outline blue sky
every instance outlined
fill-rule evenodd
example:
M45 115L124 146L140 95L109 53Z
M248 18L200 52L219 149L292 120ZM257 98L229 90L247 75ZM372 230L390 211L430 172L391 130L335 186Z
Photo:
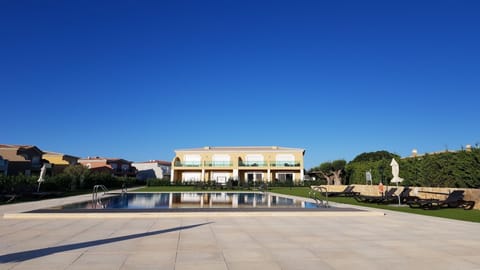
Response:
M1 106L0 143L36 145L42 149L82 156L120 157L134 161L157 159L172 160L175 149L209 146L276 145L306 149L305 161L307 169L328 160L343 159L350 160L362 152L387 150L406 157L416 147L420 153L451 149L480 142L480 107L480 1L182 1L42 1L0 0L0 101Z

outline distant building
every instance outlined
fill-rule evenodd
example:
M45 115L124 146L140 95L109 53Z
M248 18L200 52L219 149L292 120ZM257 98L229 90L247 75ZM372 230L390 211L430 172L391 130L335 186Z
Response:
M0 165L0 170L3 174L8 175L14 175L23 174L28 176L32 175L38 175L40 171L43 164L42 159L43 153L40 149L35 146L29 145L10 145L0 144L0 154L1 158Z
M51 168L51 173L54 175L61 173L69 166L70 166L74 165L78 163L79 157L77 157L60 153L58 153L46 151L43 155L43 159L47 161L52 165Z
M3 175L7 175L8 173L8 160L3 158L4 157L0 155L0 175L3 174Z
M473 148L472 145L468 144L464 147L462 145L462 149L460 150L452 150L446 149L442 151L431 152L429 153L419 154L417 149L412 149L411 154L409 157L404 157L407 158L421 158L426 155L433 155L445 153L452 153L462 151L471 152ZM478 145L476 148L478 149Z
M202 148L184 149L175 151L176 155L172 162L172 181L190 182L205 181L215 181L221 183L225 183L229 179L238 180L242 182L253 182L264 181L268 182L277 181L281 182L292 181L302 181L304 178L304 149L290 148L273 146L263 147L207 147Z
M116 158L92 157L88 157L84 159L79 159L77 162L87 167L92 171L99 172L104 172L111 173L116 176L121 176L136 177L136 168L132 166L132 162L124 159Z
M137 179L142 180L152 179L156 178L157 179L161 179L170 178L171 168L171 162L158 160L150 160L152 161L140 162L136 162L131 164L137 169Z

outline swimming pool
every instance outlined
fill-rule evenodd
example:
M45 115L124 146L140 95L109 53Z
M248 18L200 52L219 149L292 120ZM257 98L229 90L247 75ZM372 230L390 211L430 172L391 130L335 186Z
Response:
M288 209L292 210L297 209L316 209L320 207L315 203L300 199L286 197L268 193L250 192L241 193L227 192L172 192L168 193L129 193L112 196L107 196L95 201L91 200L83 202L57 206L42 210L58 210L62 211L83 210L141 210L145 211L180 210L195 209L199 210L204 209L218 209L223 210L232 209L249 209L253 210L270 209Z

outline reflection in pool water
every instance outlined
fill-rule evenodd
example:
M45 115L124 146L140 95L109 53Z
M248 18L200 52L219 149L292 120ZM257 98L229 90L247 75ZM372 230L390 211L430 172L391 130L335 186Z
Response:
M108 209L163 209L186 208L317 208L317 204L301 200L288 198L267 193L257 193L253 192L247 193L242 193L220 192L216 193L206 192L183 192L181 193L131 193L110 197L106 197L96 202L91 201L60 206L54 209L97 209L101 208Z

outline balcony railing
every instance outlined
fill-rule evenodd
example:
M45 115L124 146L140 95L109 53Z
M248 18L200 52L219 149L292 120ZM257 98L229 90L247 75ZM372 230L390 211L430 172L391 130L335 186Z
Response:
M268 164L267 162L259 161L248 161L246 162L239 162L239 166L242 167L264 167L268 166Z
M271 167L298 167L300 166L300 162L288 161L275 161L277 162L270 163Z
M199 162L176 162L173 164L177 167L201 167L201 163Z
M229 161L206 161L205 164L206 167L232 167L233 165L233 163Z
M256 161L249 161L245 162L239 162L238 165L240 167L269 167L267 166L280 168L289 167L300 167L300 162L290 161L278 161L274 162ZM176 167L203 167L201 166L208 167L232 167L233 163L229 161L206 161L202 162L175 162L174 165Z

